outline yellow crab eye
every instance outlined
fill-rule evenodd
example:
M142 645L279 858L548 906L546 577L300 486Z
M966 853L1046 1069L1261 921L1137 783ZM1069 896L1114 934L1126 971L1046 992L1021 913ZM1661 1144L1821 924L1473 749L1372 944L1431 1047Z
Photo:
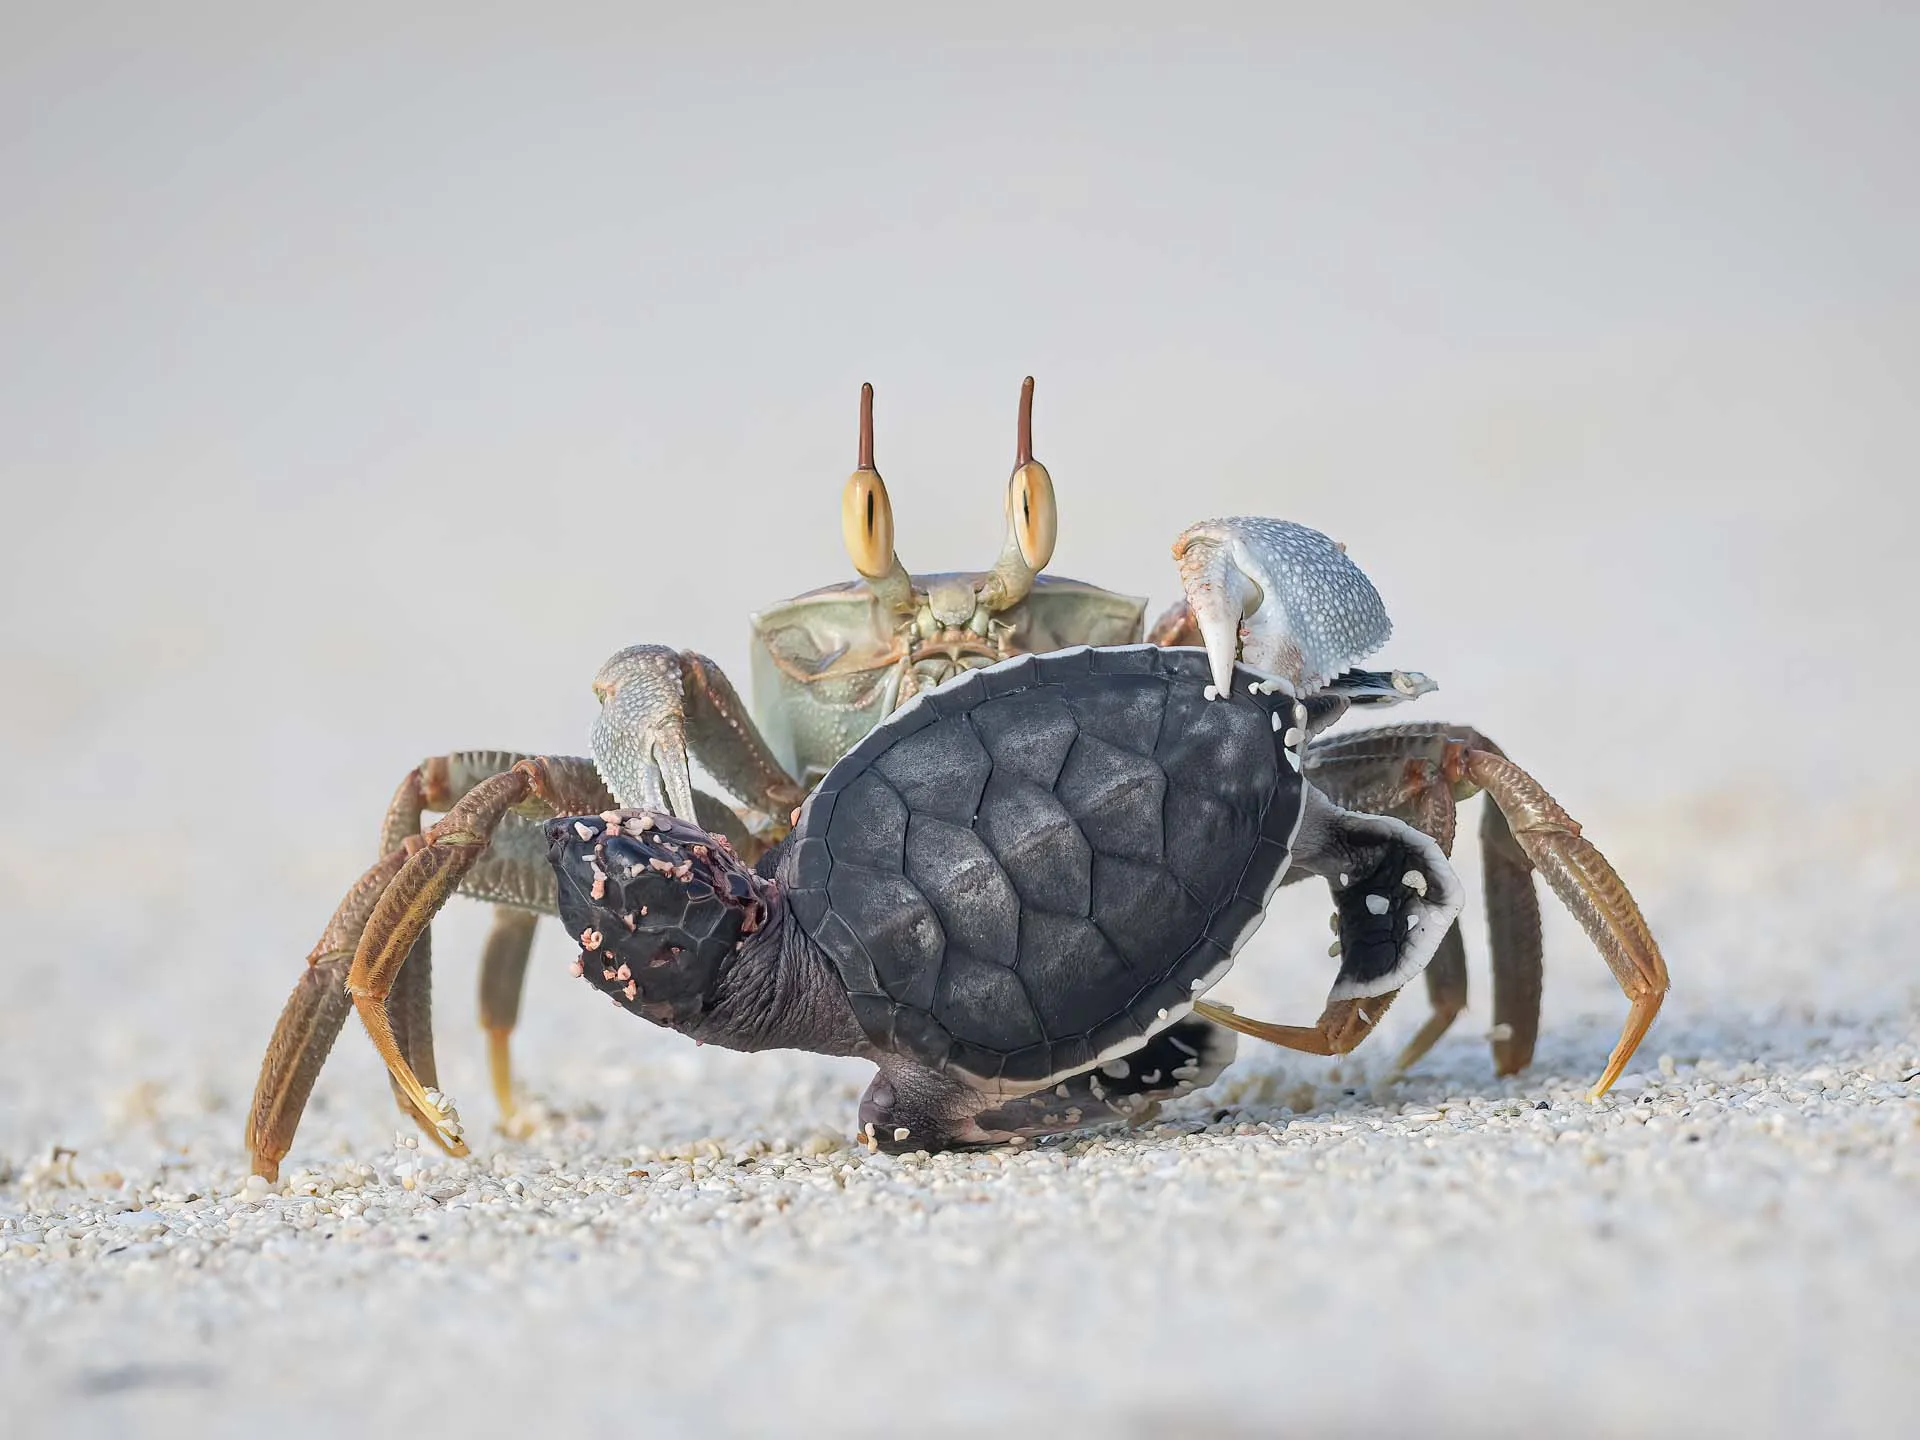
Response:
M1057 536L1057 511L1051 478L1044 465L1036 460L1029 460L1016 468L1010 480L1007 503L1011 528L1023 558L1034 572L1042 571L1052 558Z
M843 491L842 510L843 540L855 568L863 577L871 580L886 576L894 566L894 530L889 497L883 481L876 470L860 469L850 476Z
M873 386L863 383L861 395L857 467L844 486L842 505L843 540L857 572L870 581L886 578L895 568L893 519L887 491L874 463L873 416Z

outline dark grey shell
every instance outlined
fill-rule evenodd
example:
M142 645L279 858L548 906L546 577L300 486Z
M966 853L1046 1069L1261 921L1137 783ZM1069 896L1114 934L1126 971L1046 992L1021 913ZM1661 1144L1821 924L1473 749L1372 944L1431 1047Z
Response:
M1031 1089L1124 1053L1190 1011L1193 999L1224 975L1285 870L1302 807L1299 713L1290 694L1250 694L1257 672L1239 670L1231 697L1208 700L1211 677L1204 651L1136 645L1028 655L957 678L898 710L834 765L804 805L786 869L793 915L836 965L860 1024L875 1043L1004 1092Z

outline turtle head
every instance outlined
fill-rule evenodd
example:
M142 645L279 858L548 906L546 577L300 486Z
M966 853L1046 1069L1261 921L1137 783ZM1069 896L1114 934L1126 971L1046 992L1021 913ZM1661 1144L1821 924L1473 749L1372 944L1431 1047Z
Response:
M767 927L772 911L772 883L744 867L724 839L664 813L630 810L553 820L545 826L549 859L557 875L560 918L581 950L574 972L632 1012L671 1028L686 1029L710 1009L725 970L750 937Z

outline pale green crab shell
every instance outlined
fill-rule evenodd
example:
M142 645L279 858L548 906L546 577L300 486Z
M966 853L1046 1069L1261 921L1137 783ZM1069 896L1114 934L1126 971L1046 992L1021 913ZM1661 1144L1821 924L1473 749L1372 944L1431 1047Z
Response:
M945 677L941 668L976 668L1023 652L1040 652L1080 645L1115 645L1139 642L1143 635L1145 600L1066 578L1041 573L1026 598L987 621L987 634L978 634L978 622L962 628L967 638L961 654L947 655L938 640L921 640L918 656L908 650L915 623L884 611L866 582L857 580L827 586L771 606L752 617L751 704L760 731L788 771L808 787L899 704L910 673L921 686ZM979 591L986 573L913 576L922 623L928 615L927 596L945 586Z

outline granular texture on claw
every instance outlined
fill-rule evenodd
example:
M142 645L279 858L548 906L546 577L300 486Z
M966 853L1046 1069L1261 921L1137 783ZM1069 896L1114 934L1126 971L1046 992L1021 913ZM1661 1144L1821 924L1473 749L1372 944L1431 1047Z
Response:
M1250 692L1256 673L1241 671L1230 697L1208 699L1211 678L1205 652L1132 645L1025 656L952 680L895 713L835 765L805 805L786 866L793 915L837 966L860 1023L875 1043L1002 1090L1030 1089L1132 1049L1179 1018L1225 973L1285 870L1302 806L1301 780L1283 734L1295 726L1293 696Z
M1301 682L1309 690L1324 684L1356 662L1378 650L1391 637L1392 627L1377 589L1339 544L1319 531L1295 523L1262 517L1238 517L1201 522L1183 533L1173 552L1185 578L1212 565L1230 564L1262 587L1261 606L1251 621L1267 645L1295 657Z

